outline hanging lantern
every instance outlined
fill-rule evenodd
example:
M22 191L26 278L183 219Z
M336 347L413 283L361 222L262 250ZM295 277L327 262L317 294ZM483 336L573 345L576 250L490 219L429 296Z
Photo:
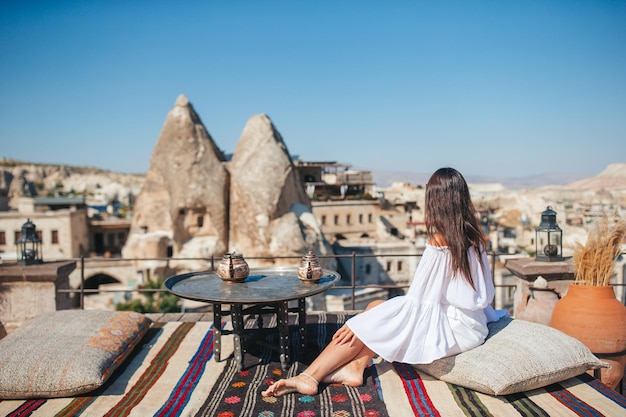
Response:
M36 230L36 226L28 218L27 222L22 225L20 236L17 241L18 253L18 264L27 265L39 264L43 263L41 248L41 241Z
M557 213L548 206L546 210L541 213L541 222L536 229L536 237L535 241L536 247L536 261L549 262L563 261L562 250L562 229L557 225L556 216Z

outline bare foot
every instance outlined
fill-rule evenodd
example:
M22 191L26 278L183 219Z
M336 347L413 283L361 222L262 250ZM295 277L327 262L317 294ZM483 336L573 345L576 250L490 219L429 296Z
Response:
M318 384L315 379L307 374L304 373L287 379L282 379L273 383L268 389L262 392L262 396L281 396L289 393L296 392L307 395L315 395L318 391Z
M324 378L323 378L322 382L329 384L341 384L354 387L363 385L363 378L364 366L357 360L353 360Z

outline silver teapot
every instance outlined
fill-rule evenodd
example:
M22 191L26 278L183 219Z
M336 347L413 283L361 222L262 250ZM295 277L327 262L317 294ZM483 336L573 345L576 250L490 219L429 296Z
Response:
M245 280L249 273L249 267L242 254L233 252L224 254L222 259L217 266L217 275L223 280L227 282L239 282Z
M321 268L318 257L316 256L312 250L309 250L302 258L300 266L298 268L298 278L307 283L315 282L320 280L323 274L322 268Z

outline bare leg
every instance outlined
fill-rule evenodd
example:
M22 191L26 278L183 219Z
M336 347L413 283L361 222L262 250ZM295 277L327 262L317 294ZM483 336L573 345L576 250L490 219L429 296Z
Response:
M355 359L364 347L363 343L357 340L353 346L346 344L340 345L333 340L311 364L307 369L305 374L301 374L294 377L277 381L261 394L264 396L279 396L296 391L305 394L311 395L317 393L317 382L337 369Z
M344 383L355 386L361 385L363 380L363 371L371 359L375 354L360 341L357 338L353 344L338 344L334 339L311 364L304 373L288 379L282 379L274 383L266 390L262 392L262 396L279 396L296 391L308 395L316 394L318 389L318 381L337 383ZM374 303L370 303L368 309L372 307Z
M322 382L330 384L342 384L350 386L359 386L363 384L363 378L364 372L370 361L376 354L366 347L354 358L354 359L340 367L322 379Z
M328 383L338 383L350 386L359 386L363 384L363 374L370 361L374 358L375 353L365 346L362 349L353 360L340 367L333 372L323 378L321 382ZM383 300L377 300L368 304L366 311L384 302Z

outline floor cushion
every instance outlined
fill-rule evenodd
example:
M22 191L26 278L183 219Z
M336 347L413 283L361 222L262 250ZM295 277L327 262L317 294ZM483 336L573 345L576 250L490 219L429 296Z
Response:
M429 364L414 365L416 368L441 380L492 395L503 395L535 389L582 374L589 370L608 366L605 362L600 361L585 345L576 339L548 326L518 319L504 317L496 322L489 323L489 334L483 345L457 355L440 359Z
M128 356L146 332L151 322L145 315L133 312L122 312L87 310L62 310L37 317L23 324L0 341L0 399L54 398L82 394L93 390L102 385Z

